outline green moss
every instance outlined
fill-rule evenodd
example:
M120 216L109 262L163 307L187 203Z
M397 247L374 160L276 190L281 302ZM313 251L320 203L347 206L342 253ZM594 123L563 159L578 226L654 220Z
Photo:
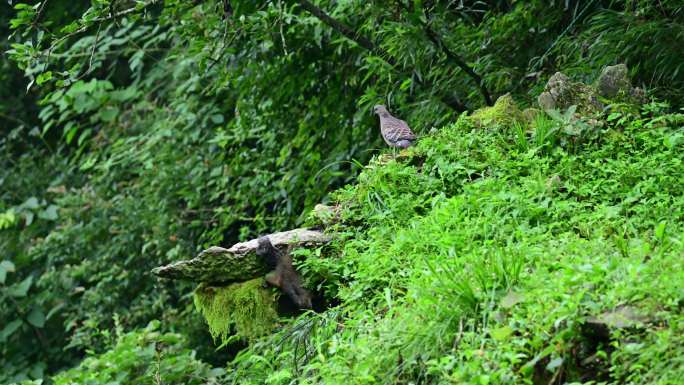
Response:
M482 108L474 112L470 117L475 124L480 127L491 126L509 126L516 122L523 122L525 118L510 94L505 94L498 98L494 105L494 106Z
M566 99L559 100L559 104L565 109L573 104L577 106L576 112L584 116L593 116L601 112L603 107L597 96L596 92L594 88L585 84L577 82L578 83L572 83L572 91L570 95L565 95Z
M273 294L271 290L262 287L263 278L255 279L222 287L210 286L200 284L194 294L194 302L197 310L206 318L212 338L224 341L231 336L231 327L235 326L235 334L246 339L252 339L268 333L272 331L278 318L276 310L277 294Z

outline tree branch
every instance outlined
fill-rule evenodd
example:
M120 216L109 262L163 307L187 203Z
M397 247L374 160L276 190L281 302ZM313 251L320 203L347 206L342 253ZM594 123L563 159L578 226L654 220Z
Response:
M370 39L357 33L349 26L333 18L307 0L298 0L299 5L314 16L335 30L365 49L378 56L384 61L394 67L398 66L396 58L395 58L381 48L376 46ZM443 95L439 95L439 99L445 104L457 112L464 112L467 108L457 97ZM414 76L415 82L422 86L426 86L419 76Z
M143 11L148 7L154 5L160 1L158 0L151 0L138 6L129 8L116 13L111 14L111 7L110 10L110 15L106 17L102 17L96 18L92 21L106 21L114 19L139 11Z
M439 47L446 56L447 60L455 64L469 76L473 79L478 86L486 104L490 106L493 104L491 97L481 77L461 58L450 50L443 42L433 29L426 23L422 23L426 34L431 41L438 47Z
M436 32L431 28L429 23L430 17L430 13L425 7L423 10L428 20L428 22L419 21L428 39L441 50L445 54L447 61L451 62L463 70L467 75L473 79L478 86L486 104L490 106L493 104L490 94L480 76L459 56L449 49ZM401 0L397 0L397 4L411 14L412 12L413 2L409 5L405 4Z
M39 9L33 21L33 25L37 27L38 23L43 15L43 13L48 2L48 0L44 0ZM10 4L11 6L11 1Z
M300 6L332 28L371 52L377 53L381 53L379 49L367 38L358 34L348 26L326 14L325 12L307 0L299 0L298 2Z
M116 19L123 16L130 14L136 11L145 11L148 7L158 3L161 0L151 0L139 6L130 8L111 15L111 8L110 11L110 15L106 17L99 17L92 20L93 22L88 24L84 24L76 30L65 35L54 41L48 49L47 52L48 62L52 51L57 45L61 43L67 39L76 35L84 32L97 23L94 22L102 22Z

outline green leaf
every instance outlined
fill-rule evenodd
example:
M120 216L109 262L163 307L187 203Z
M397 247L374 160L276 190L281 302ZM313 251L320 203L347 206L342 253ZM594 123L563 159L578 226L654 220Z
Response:
M506 326L502 326L504 327L497 328L490 331L490 335L496 340L498 341L502 341L506 340L512 335L513 331L512 327Z
M564 117L563 116L559 111L554 109L550 109L545 111L551 118L557 121L563 121Z
M44 210L40 212L39 211L38 217L42 219L54 221L58 218L58 206L54 205L50 205Z
M682 140L684 137L684 135L680 133L675 133L664 138L663 141L664 144L667 148L672 149L678 145Z
M664 237L667 223L665 222L660 222L656 227L654 232L657 239L661 240L662 241Z
M501 301L500 306L507 309L512 307L519 303L524 301L524 296L521 294L513 292L509 292L506 296L503 297Z
M39 86L40 85L52 79L52 73L51 71L47 71L43 73L42 73L37 77L36 82Z
M220 124L224 122L224 118L222 114L215 114L211 116L211 121L216 124Z
M89 128L85 130L84 130L79 137L78 142L78 146L82 146L85 141L90 135L93 129Z
M33 278L34 277L30 276L17 285L11 287L8 291L11 296L16 297L25 297L27 294L31 286Z
M6 341L8 337L9 337L22 325L23 321L18 319L13 321L12 321L5 326L1 332L0 330L0 342L2 342Z
M547 364L546 369L550 371L553 371L562 365L564 360L563 359L562 357L559 357L552 360Z
M30 372L31 377L38 379L31 383L38 385L41 385L43 382L42 378L43 378L45 374L44 373L47 366L45 362L38 362L32 365Z
M106 107L104 108L99 112L100 118L103 121L109 123L114 121L120 113L119 109L117 107L109 106L111 107Z
M65 136L67 144L70 144L78 130L78 126L73 126L75 127L72 127L66 132Z
M16 270L15 266L12 261L6 260L4 260L0 262L0 268L3 269L8 272L15 272Z
M86 171L91 168L96 164L97 160L96 156L91 156L93 157L90 157L83 162L79 168L82 171Z
M14 272L15 268L14 264L10 261L5 260L1 262L0 263L0 284L4 284L6 280L7 273L10 272Z
M30 226L32 223L35 216L33 212L29 211L27 211L23 213L23 215L25 218L25 224L26 226Z
M9 210L4 213L0 213L0 230L12 227L16 222L16 217L13 209L10 208Z
M45 322L46 318L44 314L41 310L37 308L33 308L31 312L29 313L27 317L27 321L32 325L38 328L42 328L45 324Z
M56 305L48 312L48 313L45 318L48 320L55 314L65 306L65 304L64 303L60 303Z
M22 209L23 208L30 209L35 209L39 208L39 202L37 198L35 197L31 197L21 204Z

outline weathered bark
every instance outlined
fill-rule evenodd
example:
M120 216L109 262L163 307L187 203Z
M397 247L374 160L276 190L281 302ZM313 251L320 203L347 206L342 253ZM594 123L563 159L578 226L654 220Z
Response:
M249 241L235 244L231 248L213 247L203 251L193 259L180 261L153 269L153 273L160 277L172 279L182 279L197 282L205 282L214 284L246 281L268 273L267 267L262 259L256 255L257 238ZM308 246L319 245L330 241L330 237L318 231L306 229L296 229L287 231L270 234L269 238L274 246L281 248L287 245Z

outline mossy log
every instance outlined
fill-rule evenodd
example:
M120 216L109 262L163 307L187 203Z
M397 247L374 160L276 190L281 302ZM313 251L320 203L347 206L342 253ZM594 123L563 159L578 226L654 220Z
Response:
M220 247L212 247L203 251L194 259L180 261L153 269L153 273L160 277L172 279L180 279L215 284L248 281L268 273L267 268L261 258L256 255L257 238L246 242L238 243L228 249ZM267 235L275 247L282 248L288 245L307 247L316 246L328 242L331 238L319 231L301 228Z

